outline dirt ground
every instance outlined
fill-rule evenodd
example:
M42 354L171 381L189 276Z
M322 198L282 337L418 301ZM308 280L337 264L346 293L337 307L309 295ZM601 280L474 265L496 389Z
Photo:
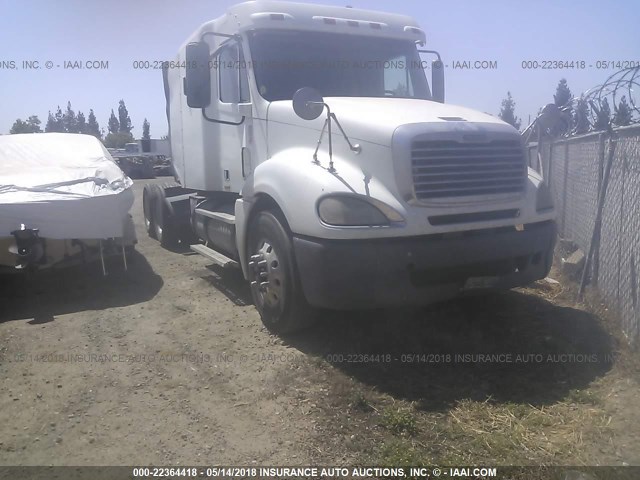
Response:
M539 283L527 289L464 299L424 309L345 313L326 312L315 328L285 340L268 334L251 303L248 287L236 272L221 272L195 253L166 251L143 233L141 194L145 179L135 182L137 200L132 211L140 240L127 273L117 257L108 262L109 276L102 277L99 264L39 275L32 284L17 276L0 276L0 465L265 465L445 464L542 465L640 465L640 395L638 355L624 346L612 322L573 305L571 288L563 284Z

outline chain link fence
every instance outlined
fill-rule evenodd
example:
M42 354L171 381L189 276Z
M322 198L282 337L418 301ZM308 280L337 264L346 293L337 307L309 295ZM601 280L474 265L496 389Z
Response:
M593 234L597 208L600 199L611 142L615 142L614 154L604 197L602 226L600 240L595 250L590 271L591 284L596 286L608 304L615 307L620 315L623 330L630 342L636 345L640 345L640 312L638 278L640 259L640 124L614 129L610 132L601 132L540 143L541 162L538 161L538 143L528 144L529 165L539 171L541 166L545 176L555 196L557 211L558 232L561 238L572 241L587 255Z

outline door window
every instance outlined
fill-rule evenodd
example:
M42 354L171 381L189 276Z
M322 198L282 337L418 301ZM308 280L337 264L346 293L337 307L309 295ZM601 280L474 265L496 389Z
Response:
M233 43L223 48L220 52L218 56L217 66L219 71L219 98L222 103L242 103L250 101L246 68L246 64L241 49L237 43Z

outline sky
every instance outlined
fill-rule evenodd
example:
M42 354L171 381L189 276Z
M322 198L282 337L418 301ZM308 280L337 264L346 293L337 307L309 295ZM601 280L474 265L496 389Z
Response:
M144 117L151 123L151 136L156 139L167 133L161 70L134 68L134 61L173 60L179 47L200 24L219 16L237 0L70 0L0 0L0 133L8 133L15 119L38 115L44 128L49 110L54 112L58 105L64 110L68 100L76 112L94 110L101 127L105 128L112 108L117 113L118 101L124 98L134 127L133 136L140 138ZM542 105L552 102L559 79L566 78L572 93L578 94L602 83L616 68L598 69L598 61L640 61L640 2L636 0L562 2L546 0L527 1L487 0L482 1L460 0L435 1L423 0L307 0L306 3L332 4L407 14L415 18L427 34L427 48L439 51L446 65L446 102L497 115L508 90L516 101L516 113L526 125ZM525 69L522 62L550 62L585 62L585 69ZM64 68L64 61L108 61L108 68L84 70ZM453 69L454 62L496 61L495 69ZM23 69L23 61L38 61L39 69Z

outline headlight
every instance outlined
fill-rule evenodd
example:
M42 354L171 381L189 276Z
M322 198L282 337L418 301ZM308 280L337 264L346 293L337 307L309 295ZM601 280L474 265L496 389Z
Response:
M550 188L545 182L541 182L538 187L537 191L536 204L536 208L537 212L547 211L553 209L554 203L552 193Z
M330 225L341 226L381 226L388 225L393 222L403 222L403 217L390 207L383 203L375 200L369 199L365 200L357 197L345 195L334 196L326 197L319 202L318 209L318 214L323 222Z

